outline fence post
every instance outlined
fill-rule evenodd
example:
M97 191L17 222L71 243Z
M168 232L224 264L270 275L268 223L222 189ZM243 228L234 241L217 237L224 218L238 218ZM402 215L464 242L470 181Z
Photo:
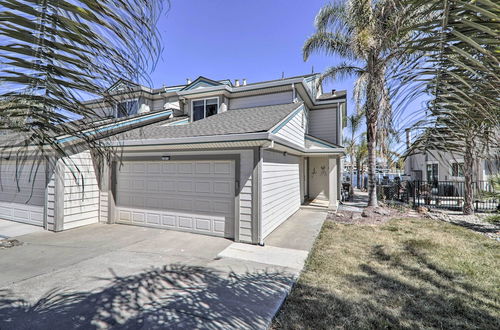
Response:
M412 184L412 192L413 202L413 206L414 208L418 207L416 205L416 185L417 181L413 181Z

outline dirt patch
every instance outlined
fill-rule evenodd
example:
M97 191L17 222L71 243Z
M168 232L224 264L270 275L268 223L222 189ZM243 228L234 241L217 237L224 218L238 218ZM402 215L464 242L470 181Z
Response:
M347 224L360 224L377 225L382 224L392 219L403 215L403 213L393 209L384 207L372 208L374 207L367 207L361 212L349 211L345 211L341 210L336 213L330 214L327 219L338 223Z
M396 208L384 205L377 207L371 207L359 208L358 211L340 209L337 213L330 213L326 220L344 224L377 225L383 224L392 219L404 217L413 218L417 218L426 217L426 213L423 209L421 212L417 212L411 209L403 208L404 207Z
M0 240L0 249L4 249L13 247L22 245L23 243L15 239L3 239L5 240Z

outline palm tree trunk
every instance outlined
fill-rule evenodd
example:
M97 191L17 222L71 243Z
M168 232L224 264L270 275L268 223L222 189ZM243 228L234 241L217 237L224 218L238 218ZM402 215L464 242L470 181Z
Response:
M473 177L474 155L472 142L470 139L466 139L464 157L464 162L463 169L465 182L464 183L465 187L464 188L465 195L464 196L464 202L463 213L466 215L470 215L474 214L474 208L473 201L474 197L473 188Z
M351 153L350 168L350 194L352 197L354 190L353 180L354 174L354 164L353 160L354 158L352 154Z
M356 160L356 167L357 171L356 175L357 181L357 185L356 185L358 189L361 189L360 180L360 162L357 158Z
M368 206L378 207L378 203L376 189L376 182L375 178L376 174L376 121L374 124L373 116L370 115L367 119L367 135L368 157Z

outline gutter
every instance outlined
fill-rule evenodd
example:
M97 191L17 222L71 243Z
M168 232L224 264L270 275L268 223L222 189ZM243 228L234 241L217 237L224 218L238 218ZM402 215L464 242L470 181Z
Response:
M270 132L259 132L257 133L231 134L225 135L199 136L195 137L173 138L146 139L136 140L114 141L108 144L111 146L130 147L134 147L158 145L171 145L194 144L223 143L251 141L256 141L260 140L269 141L270 143L267 149L276 149L278 145L291 149L297 154L302 155L332 155L345 154L345 148L332 148L328 151L314 150L310 150L304 147L290 143L290 142Z
M78 139L82 136L91 136L100 133L127 126L135 124L153 119L158 119L162 117L168 118L173 115L173 110L168 110L149 115L139 116L141 117L121 121L105 125L91 129L86 130L78 136L71 136L61 137L57 139L57 143L64 143L73 141Z

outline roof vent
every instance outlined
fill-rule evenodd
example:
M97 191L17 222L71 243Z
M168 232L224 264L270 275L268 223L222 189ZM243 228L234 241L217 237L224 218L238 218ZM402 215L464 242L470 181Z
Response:
M331 94L334 95L335 95L336 90L334 89L332 89Z
M246 86L247 84L247 79L244 78L243 81L243 86Z
M191 84L191 79L190 78L186 78L186 82L188 85Z
M238 79L235 80L235 85L236 87L240 86L240 83Z

